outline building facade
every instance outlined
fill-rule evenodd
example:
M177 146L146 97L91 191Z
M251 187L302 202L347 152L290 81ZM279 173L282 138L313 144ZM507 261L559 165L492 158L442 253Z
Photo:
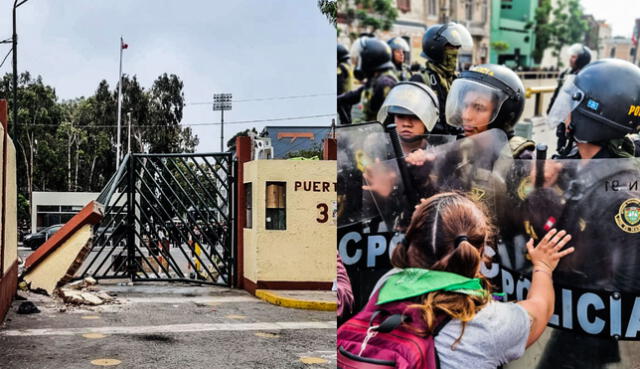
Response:
M464 25L472 35L474 43L473 50L461 53L459 61L463 64L478 64L488 62L491 12L490 0L394 0L398 11L398 16L389 32L377 31L376 36L384 40L399 36L407 40L411 48L410 63L416 62L422 65L425 61L420 55L422 48L422 38L426 29L433 25L451 21ZM346 24L344 15L338 14L338 25L339 31L338 42L349 47L354 37L364 30L358 28L357 24ZM355 8L354 0L348 0L349 7Z
M504 64L510 67L518 67L529 68L534 66L534 61L532 55L535 45L535 36L533 29L530 25L535 19L535 10L537 6L537 0L495 0L491 2L491 39L492 45L490 55L490 62L497 64ZM496 45L497 42L506 43L502 45L506 49L500 50Z

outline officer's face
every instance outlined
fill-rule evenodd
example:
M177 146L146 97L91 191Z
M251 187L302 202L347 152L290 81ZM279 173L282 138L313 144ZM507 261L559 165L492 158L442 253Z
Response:
M574 54L572 55L571 55L569 60L569 64L571 68L575 68L577 59L579 57L575 54Z
M395 62L399 64L403 63L404 62L404 58L405 56L403 51L401 50L403 49L394 49L393 52L393 57Z
M465 96L463 102L463 108L462 117L464 133L465 136L471 136L483 132L487 130L493 113L494 105L490 97L475 91L469 91Z
M425 134L425 127L421 120L417 116L409 115L404 115L396 114L394 120L396 126L396 130L399 137L406 139L410 139L416 136Z

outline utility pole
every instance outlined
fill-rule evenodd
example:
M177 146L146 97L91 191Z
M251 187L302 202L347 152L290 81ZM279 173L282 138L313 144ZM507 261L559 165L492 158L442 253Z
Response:
M131 154L131 112L129 112L127 113L128 119L128 148L127 153Z
M117 113L117 147L116 166L116 170L119 168L121 159L121 102L122 98L121 94L122 84L122 55L124 49L128 48L128 45L124 43L122 36L120 38L120 48L119 71L118 96Z
M10 131L12 138L17 139L18 129L18 102L17 93L18 79L17 56L17 44L18 42L17 37L16 14L16 9L20 6L27 2L29 0L23 0L19 2L15 0L12 13L13 17L12 49L12 55L13 73L12 84L13 89L12 124L10 128Z
M232 110L232 93L220 93L218 94L214 93L213 98L214 99L213 106L213 111L221 111L221 117L220 140L220 152L224 152L224 135L223 131L224 127L224 110Z

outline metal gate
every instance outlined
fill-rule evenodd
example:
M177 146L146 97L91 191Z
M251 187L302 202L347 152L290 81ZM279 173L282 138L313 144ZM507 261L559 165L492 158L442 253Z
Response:
M111 179L96 201L105 206L103 220L95 227L92 249L76 275L77 279L90 276L98 279L128 278L134 281L182 281L232 286L235 255L233 233L233 198L234 166L231 154L134 154L126 156L117 172Z

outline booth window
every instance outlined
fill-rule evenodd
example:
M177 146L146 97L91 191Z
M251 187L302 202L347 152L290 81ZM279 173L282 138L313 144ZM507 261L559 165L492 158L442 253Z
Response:
M245 196L245 207L246 211L245 222L245 228L251 229L252 227L252 183L246 183L244 184Z
M286 230L286 182L266 182L266 230Z

